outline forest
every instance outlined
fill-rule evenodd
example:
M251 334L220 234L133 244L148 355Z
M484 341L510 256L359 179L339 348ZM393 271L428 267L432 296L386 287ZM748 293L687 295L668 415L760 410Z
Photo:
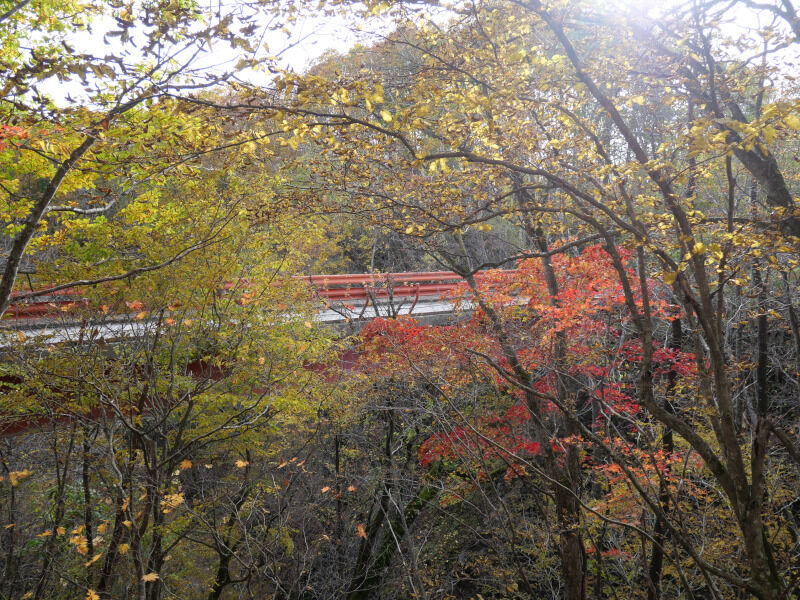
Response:
M0 600L339 599L787 600L800 597L800 16L792 0L408 0L0 0ZM449 309L446 318L424 319L399 309L399 272L441 279L453 278L433 299ZM333 302L314 284L340 274L372 274L366 303ZM337 309L344 317L334 326L321 316ZM297 54L314 34L320 49Z

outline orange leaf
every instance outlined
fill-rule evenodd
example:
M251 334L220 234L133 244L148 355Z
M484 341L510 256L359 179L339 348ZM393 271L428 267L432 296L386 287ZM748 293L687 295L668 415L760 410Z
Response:
M321 493L325 494L326 493L330 490L330 487L328 486L326 486L321 489Z
M92 565L93 563L97 561L103 556L102 552L97 554L90 560L85 562L85 566L87 567Z
M367 539L367 535L365 531L364 525L360 522L357 526L357 536L364 539Z

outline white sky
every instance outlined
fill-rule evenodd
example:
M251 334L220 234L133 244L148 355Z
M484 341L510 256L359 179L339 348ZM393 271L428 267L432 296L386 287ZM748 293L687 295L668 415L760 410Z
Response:
M328 49L345 52L358 42L369 43L369 34L358 34L348 20L341 16L333 17L301 17L287 28L288 34L278 31L270 32L262 38L263 43L257 50L257 56L279 56L279 66L302 72ZM69 39L69 43L79 52L100 56L108 54L122 55L124 50L129 53L128 60L136 60L137 49L128 44L123 47L118 37L107 37L108 45L104 44L104 34L118 28L112 18L95 21L92 34L85 33ZM241 56L241 50L232 50L226 41L216 41L211 51L200 56L196 64L203 68L210 68L217 72L231 70ZM39 89L49 95L59 103L65 103L68 95L81 104L89 103L89 94L77 79L69 83L63 83L51 78L38 84ZM619 11L642 14L656 19L659 12L676 4L675 0L666 1L652 0L612 0ZM754 18L754 12L737 9L731 12L733 23L724 26L727 34L734 34L734 30L756 26L760 23L746 22ZM206 10L219 8L224 15L226 8L231 11L236 5L235 0L207 0ZM364 31L386 30L391 24L388 20L374 19L362 26ZM252 83L268 83L269 74L250 71L240 75ZM742 14L742 18L735 16L736 11Z
M300 18L287 28L288 34L280 31L271 31L261 37L261 43L256 50L256 56L277 56L277 63L280 67L302 72L327 50L345 52L361 40L343 17L325 18ZM111 17L93 20L92 31L69 36L66 41L76 52L100 57L110 55L120 56L131 62L141 60L142 36L133 31L134 44L121 42L121 38L105 35L119 28ZM67 104L68 97L79 104L90 104L91 88L92 74L88 76L89 86L82 84L76 75L72 81L63 82L54 77L38 82L36 87L60 104ZM193 63L196 69L209 70L219 73L232 70L239 59L248 54L241 49L232 49L226 41L216 40L210 51L200 54ZM270 75L249 70L241 75L252 82L267 82ZM254 37L258 37L262 32L258 30ZM36 40L36 32L31 37Z

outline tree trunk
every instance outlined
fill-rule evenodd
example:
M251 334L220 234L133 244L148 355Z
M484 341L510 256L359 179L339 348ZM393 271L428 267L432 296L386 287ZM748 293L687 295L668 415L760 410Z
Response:
M664 545L667 539L667 522L659 515L656 519L653 532L653 547L648 572L648 600L659 600L661 596L661 578L664 556ZM670 473L668 464L667 468L659 484L659 501L664 513L669 513L669 494L668 489ZM669 347L676 351L681 350L682 338L682 330L680 318L672 320L672 329ZM668 373L667 389L665 403L665 409L674 414L674 409L671 400L677 378L677 372L674 367ZM674 451L674 442L672 428L664 426L662 434L662 444L667 461Z

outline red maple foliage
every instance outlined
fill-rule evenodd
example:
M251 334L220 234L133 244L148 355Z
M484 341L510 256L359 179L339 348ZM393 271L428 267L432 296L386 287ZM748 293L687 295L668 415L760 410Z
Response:
M480 477L490 465L506 464L506 478L526 474L525 465L542 450L531 434L531 415L520 386L515 384L512 370L489 323L474 294L479 294L483 303L501 317L522 366L536 377L533 386L541 401L536 410L545 417L558 411L546 398L555 396L556 367L566 371L584 392L584 406L595 407L591 428L602 433L611 422L617 432L635 432L641 408L635 400L638 371L642 356L641 343L627 338L632 330L624 293L610 256L601 246L590 246L578 256L558 255L552 261L560 292L554 299L550 296L540 259L520 260L515 271L488 271L478 279L476 293L464 285L449 294L451 300L475 307L465 319L451 326L426 326L409 317L374 320L362 331L367 371L385 377L417 376L434 383L444 395L478 376L492 385L492 399L483 412L474 411L463 425L434 434L420 446L418 456L420 467L427 468L437 461L475 464ZM662 347L654 355L654 374L658 380L670 373L686 377L694 371L694 355ZM675 307L660 298L667 296L653 281L648 284L655 319L674 317ZM564 344L562 363L555 365L557 343ZM557 456L564 445L555 437L549 442ZM620 247L622 259L630 261L630 252Z

